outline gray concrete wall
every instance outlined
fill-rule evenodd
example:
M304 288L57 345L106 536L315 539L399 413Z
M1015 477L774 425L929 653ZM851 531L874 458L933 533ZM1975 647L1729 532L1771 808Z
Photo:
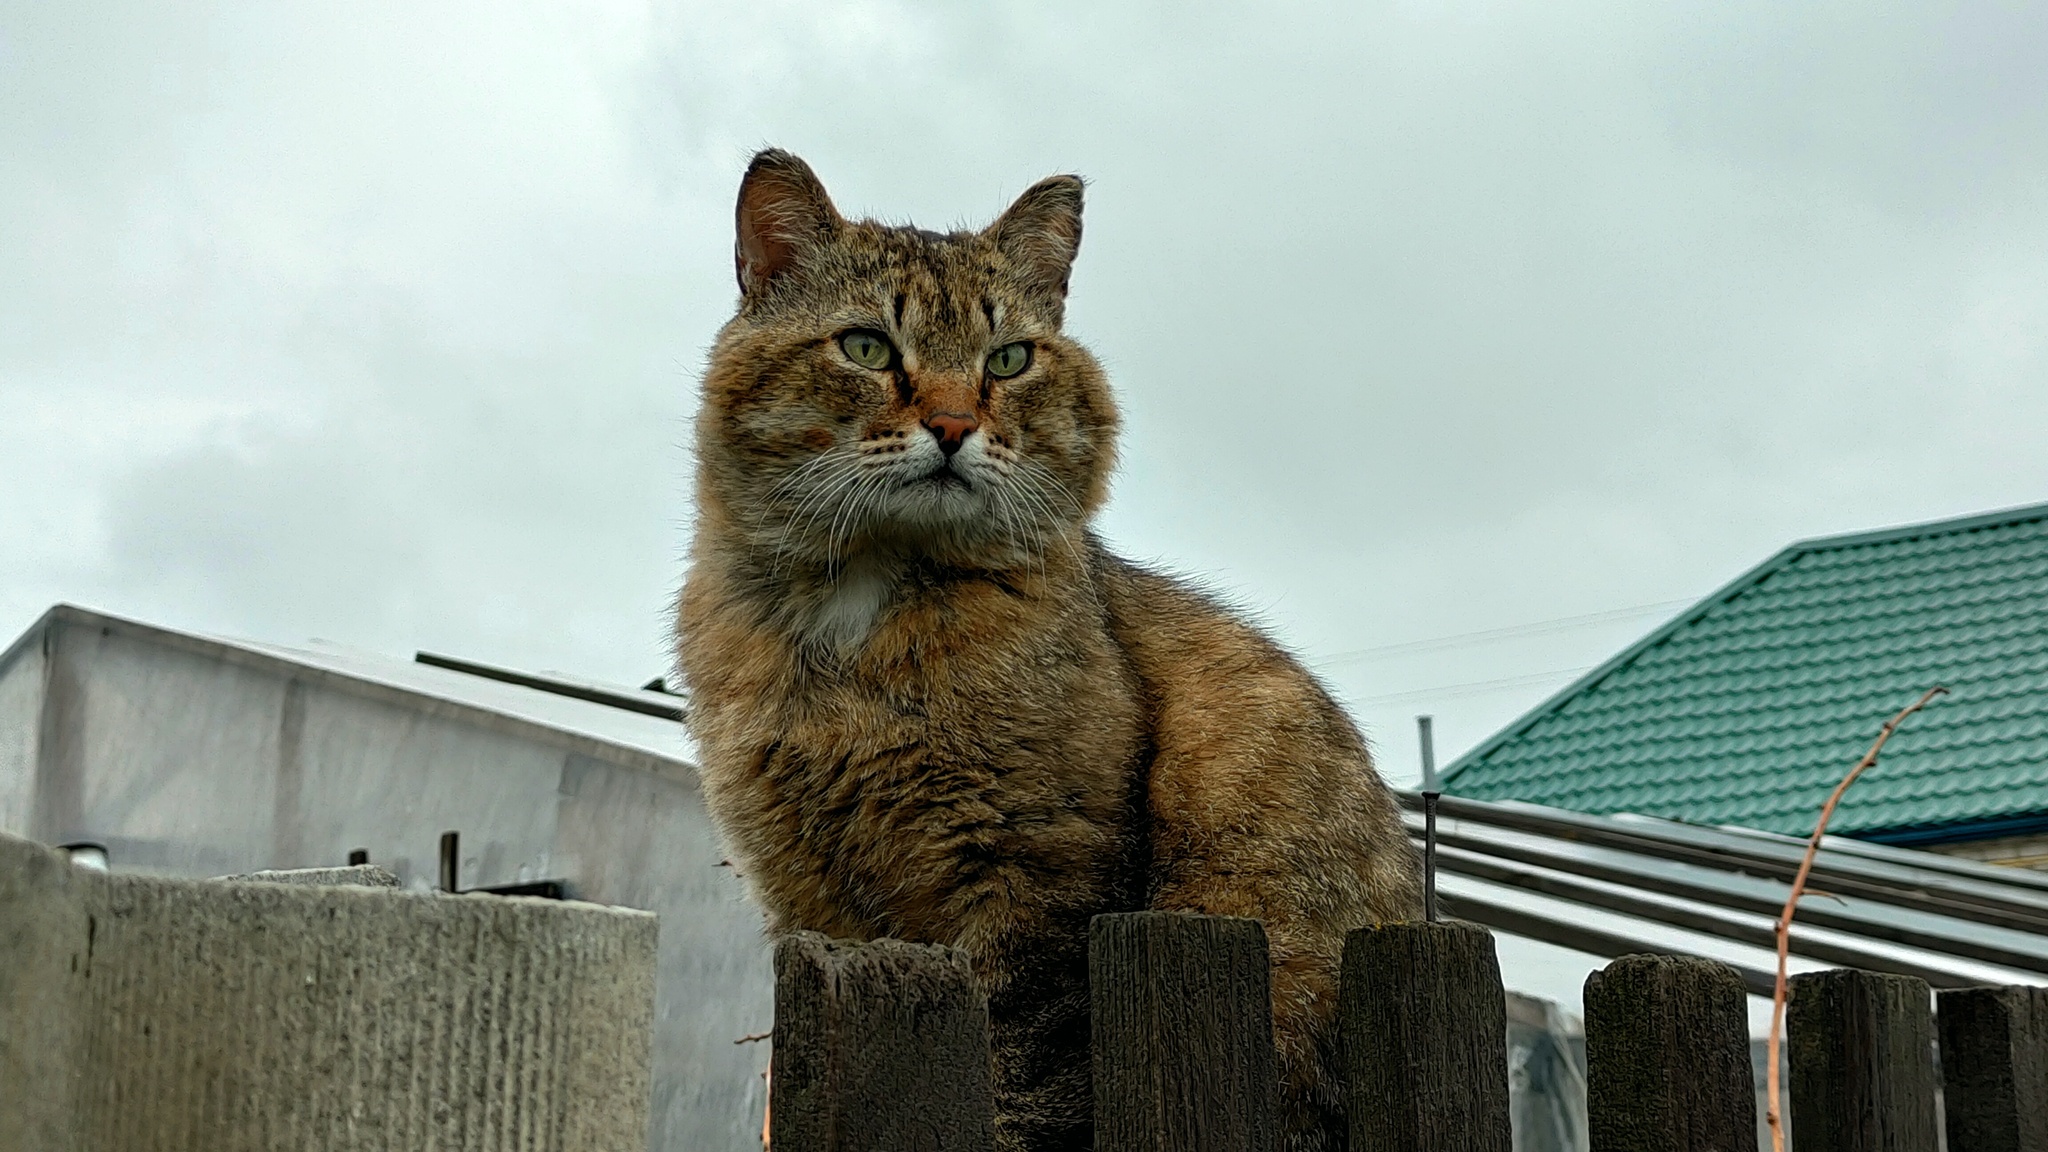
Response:
M70 1152L74 1147L84 1030L82 1014L77 1010L96 929L88 905L90 877L55 852L11 838L0 837L0 1152Z
M26 832L31 818L34 774L37 757L45 662L42 655L40 631L35 631L0 659L0 830Z
M0 660L0 830L53 843L81 839L107 844L115 871L191 878L342 863L359 846L415 891L432 885L439 833L461 831L463 887L560 878L582 899L657 912L660 917L651 1147L659 1152L751 1152L758 1147L767 1047L732 1043L772 1023L772 972L758 912L727 867L689 764L594 736L615 714L607 708L551 699L548 707L582 707L575 731L553 728L459 699L460 675L393 662L392 678L418 674L432 693L71 609L58 609ZM647 717L629 717L643 745Z
M646 913L571 902L273 882L197 881L87 872L35 844L0 836L0 948L10 984L0 1010L0 1119L0 1152L140 1152L163 1149L251 1152L281 1148L353 1152L405 1147L471 1152L611 1152L645 1144L657 923Z

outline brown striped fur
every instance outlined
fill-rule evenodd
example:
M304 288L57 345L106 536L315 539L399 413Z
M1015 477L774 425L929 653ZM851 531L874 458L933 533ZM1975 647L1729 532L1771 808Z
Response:
M1262 918L1272 942L1274 1011L1289 1152L1343 1147L1335 1084L1335 966L1347 929L1419 913L1417 864L1359 734L1308 672L1260 632L1188 585L1113 557L1087 527L1108 489L1118 417L1103 371L1062 329L1068 270L1080 242L1082 183L1071 176L1041 181L985 231L942 234L841 218L803 161L771 150L756 156L741 187L737 262L743 299L713 349L696 430L698 519L680 608L679 649L708 802L772 930L945 943L969 951L991 998L1005 1152L1090 1148L1085 941L1093 914L1153 907ZM862 367L842 338L854 330L883 334L896 353L885 367ZM1015 341L1029 345L1029 366L1005 380L992 374L989 356ZM941 449L943 417L975 423L950 460Z

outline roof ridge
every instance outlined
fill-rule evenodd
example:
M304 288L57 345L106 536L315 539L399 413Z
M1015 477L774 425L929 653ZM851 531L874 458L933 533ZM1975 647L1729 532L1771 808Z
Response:
M1794 543L1788 548L1803 551L1819 551L1959 533L2038 520L2048 520L2048 502L1961 516L1804 539Z

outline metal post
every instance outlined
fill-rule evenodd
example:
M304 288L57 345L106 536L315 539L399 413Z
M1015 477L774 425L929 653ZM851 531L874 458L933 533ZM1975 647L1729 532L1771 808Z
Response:
M1425 795L1439 791L1436 776L1433 740L1433 717L1429 715L1421 715L1416 717L1419 739L1422 771L1421 790Z
M1426 923L1434 923L1438 921L1435 872L1436 827L1438 792L1428 792L1423 794L1425 810L1424 897Z
M1437 805L1440 793L1437 787L1433 741L1433 716L1423 715L1417 717L1422 769L1422 782L1425 817L1424 890L1425 921L1433 924L1438 921L1435 873Z
M443 833L440 839L439 870L440 889L445 892L453 893L458 891L459 851L459 834L455 831L448 831Z

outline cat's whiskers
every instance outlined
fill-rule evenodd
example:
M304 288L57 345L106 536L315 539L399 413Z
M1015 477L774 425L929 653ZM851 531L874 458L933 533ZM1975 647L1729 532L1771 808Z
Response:
M830 519L824 525L825 561L825 575L828 580L835 578L840 568L838 553L838 525L855 493L872 478L856 466L849 471L849 477L835 486L829 499L829 508L825 507L827 501L820 501L821 511L829 511Z
M805 481L812 472L846 458L850 454L841 446L836 446L817 455L791 471L771 486L762 499L756 503L758 507L764 507L779 496Z
M770 578L779 578L784 562L794 557L789 544L792 533L808 533L819 517L836 506L835 499L865 478L857 449L854 453L840 453L819 483L809 486L785 521L776 548L776 561ZM831 562L828 547L828 569Z
M764 529L780 520L771 554L770 580L782 580L793 566L822 561L824 579L841 579L855 542L878 518L898 517L906 521L897 527L925 535L932 547L986 554L991 562L1048 576L1053 549L1061 546L1078 559L1082 554L1073 529L1083 510L1058 477L1048 468L1008 445L987 445L978 461L960 471L971 495L896 492L906 483L900 445L863 441L833 447L803 462L773 483L751 509L755 524ZM975 515L960 514L945 502L970 499Z
M885 465L861 465L862 469L870 472L844 493L840 500L840 507L834 516L828 541L827 572L835 576L840 568L838 557L841 522L846 526L846 543L850 546L854 534L862 521L866 507L888 484L892 478L890 469Z
M1027 458L1020 458L1020 463L1043 487L1049 485L1052 494L1057 495L1066 508L1070 518L1078 520L1085 517L1085 511L1079 501L1074 498L1067 486L1059 477L1043 464Z
M1049 529L1057 523L1043 499L1033 491L1020 468L1020 458L1013 452L1000 459L998 490L1006 501L1016 508L1020 526L1016 534L1020 550L1035 563L1042 578L1047 574L1050 560L1050 544L1054 533Z
M1081 552L1073 537L1070 517L1062 516L1054 506L1052 498L1056 497L1074 509L1078 517L1080 504L1073 500L1057 477L1042 465L1020 457L1015 475L1018 491L1036 504L1059 542L1065 545L1073 557L1080 558Z
M980 483L995 511L1001 515L1007 527L1007 540L1012 554L1008 563L1035 563L1043 575L1044 558L1035 523L1037 515L1019 498L1027 494L1020 492L1014 480L1015 465L1014 452L991 444L986 450L987 471Z
M821 483L806 486L798 496L794 506L784 518L775 548L775 574L779 575L784 562L792 558L794 553L790 546L791 536L801 528L806 528L829 503L831 493L852 478L849 470L828 470Z
M814 457L777 482L757 504L763 516L773 515L776 506L785 496L794 496L796 505L783 519L785 534L778 546L786 542L788 530L806 510L808 504L843 481L852 469L857 467L861 452L858 446L837 446Z
M842 571L845 561L841 554L842 547L849 551L877 493L887 486L889 478L885 472L864 476L862 481L846 492L842 498L840 511L836 514L828 544L829 549L828 570L836 577ZM841 529L842 522L844 527L843 539Z
M1050 562L1054 544L1065 546L1071 554L1075 551L1071 540L1063 529L1059 528L1057 520L1046 506L1043 498L1026 486L1021 485L1014 490L1020 499L1030 504L1035 510L1034 519L1044 521L1050 528L1041 528L1035 551L1042 571Z
M1027 532L1020 510L1014 508L1012 500L1013 493L1006 484L999 484L991 487L995 506L1008 526L1009 540L1013 554L1026 561L1036 560L1042 578L1044 574L1043 558L1038 549L1030 548L1026 541Z

